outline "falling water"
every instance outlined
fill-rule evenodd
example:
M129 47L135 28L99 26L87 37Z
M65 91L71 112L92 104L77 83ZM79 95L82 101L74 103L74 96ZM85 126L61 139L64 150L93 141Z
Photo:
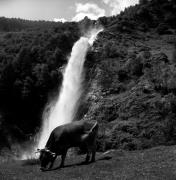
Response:
M51 107L49 114L49 116L47 119L47 113L44 118L44 122L43 129L41 135L40 141L39 142L39 146L40 148L44 147L51 131L56 127L63 124L69 123L73 120L74 114L76 110L78 101L81 95L81 87L83 72L83 66L85 58L86 53L89 46L88 39L84 37L83 36L80 40L76 42L72 50L71 56L68 62L68 64L66 68L64 73L63 82L60 94L56 103L54 107Z
M93 43L96 38L97 34L103 29L95 29L87 33L85 37L81 37L74 45L67 65L64 72L63 77L62 87L61 88L60 93L56 100L49 103L49 104L45 110L43 116L43 123L41 131L36 137L37 141L37 145L34 145L34 146L30 152L29 151L24 153L23 154L21 159L26 159L30 157L35 157L34 155L34 151L38 148L44 148L50 134L53 129L58 126L61 125L72 122L73 119L77 109L80 97L81 97L82 91L83 71L83 67L85 59L86 54L88 49Z

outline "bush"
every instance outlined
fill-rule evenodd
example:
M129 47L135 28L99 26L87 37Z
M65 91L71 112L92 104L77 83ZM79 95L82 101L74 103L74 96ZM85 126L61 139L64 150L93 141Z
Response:
M124 66L124 69L129 73L127 74L138 76L140 77L143 73L143 65L140 58L131 58L129 59L128 59Z
M172 57L172 63L176 64L176 43L175 43Z
M159 24L156 30L158 34L162 35L165 34L170 34L169 27L167 24L162 23L160 24Z

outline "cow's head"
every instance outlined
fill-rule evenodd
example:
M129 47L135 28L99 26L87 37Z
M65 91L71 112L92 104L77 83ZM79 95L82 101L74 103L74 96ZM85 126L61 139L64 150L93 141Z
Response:
M53 163L51 162L55 159L56 153L51 152L49 149L45 148L46 149L37 149L37 152L41 153L40 154L39 158L41 166L40 170L41 168L41 170L45 170L49 164L49 163Z

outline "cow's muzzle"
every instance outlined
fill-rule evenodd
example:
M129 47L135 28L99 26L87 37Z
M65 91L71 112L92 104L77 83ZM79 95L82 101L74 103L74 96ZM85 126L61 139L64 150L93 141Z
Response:
M47 169L44 167L40 167L41 172L42 171L46 171Z

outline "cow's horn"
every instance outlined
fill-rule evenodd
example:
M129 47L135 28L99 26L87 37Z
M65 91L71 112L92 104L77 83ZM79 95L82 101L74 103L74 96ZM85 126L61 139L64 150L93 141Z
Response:
M57 154L52 152L50 153L54 156Z
M48 149L45 151L49 152L52 156L55 156L57 154L53 152Z

